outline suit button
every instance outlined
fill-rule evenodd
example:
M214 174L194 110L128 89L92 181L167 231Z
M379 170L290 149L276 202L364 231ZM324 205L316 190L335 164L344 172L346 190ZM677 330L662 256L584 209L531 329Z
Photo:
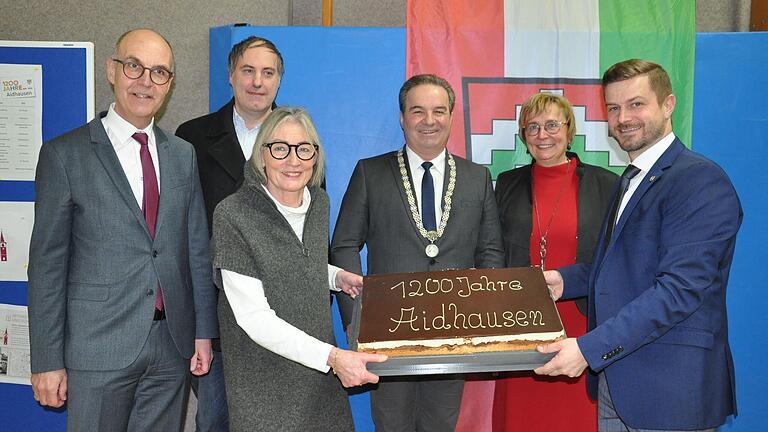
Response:
M603 360L607 360L609 359L609 355L608 354L604 354L602 357Z
M155 258L159 255L158 254L157 250L153 250L152 254L153 258Z
M147 296L152 296L154 293L155 292L151 289L148 289L146 293Z
M434 265L436 264L436 260L433 258L431 259L430 260L430 265Z
M617 349L617 353L622 352L624 350L622 346L618 346Z

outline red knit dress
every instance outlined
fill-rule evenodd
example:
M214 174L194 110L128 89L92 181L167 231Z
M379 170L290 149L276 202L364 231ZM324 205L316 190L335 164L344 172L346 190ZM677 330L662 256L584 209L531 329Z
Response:
M493 419L493 430L499 432L516 431L527 432L544 431L593 432L597 430L596 404L589 399L586 386L586 372L577 378L559 377L542 377L530 372L514 372L497 381L494 400ZM532 232L530 242L530 263L540 267L540 237L547 233L546 269L553 269L575 263L577 246L577 213L578 177L575 172L576 161L572 160L568 163L552 167L544 167L534 164L532 168L533 193L536 197L532 212ZM557 301L557 307L568 337L578 337L586 332L586 317L580 313L574 300Z

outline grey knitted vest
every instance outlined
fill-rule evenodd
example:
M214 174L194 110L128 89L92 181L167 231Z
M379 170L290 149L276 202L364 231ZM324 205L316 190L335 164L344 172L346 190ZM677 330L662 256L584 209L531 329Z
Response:
M218 205L214 213L212 250L216 285L222 289L220 268L262 280L266 298L278 317L318 339L334 345L327 275L329 210L327 194L319 188L310 188L311 202L306 217L302 242L297 237L288 223L257 181L249 164L245 167L245 182L241 188ZM330 373L324 374L284 358L259 346L238 326L225 295L220 295L218 307L227 392L230 409L231 430L353 430L347 398L337 378Z

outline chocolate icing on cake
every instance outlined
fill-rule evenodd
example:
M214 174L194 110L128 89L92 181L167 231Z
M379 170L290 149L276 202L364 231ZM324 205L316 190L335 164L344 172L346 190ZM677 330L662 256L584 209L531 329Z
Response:
M418 273L408 273L367 276L364 281L360 330L357 342L362 350L377 346L396 347L400 341L405 345L414 345L413 341L425 341L421 346L474 344L478 345L502 341L508 344L526 340L549 340L562 338L563 327L556 309L547 289L541 270L537 268L458 270Z

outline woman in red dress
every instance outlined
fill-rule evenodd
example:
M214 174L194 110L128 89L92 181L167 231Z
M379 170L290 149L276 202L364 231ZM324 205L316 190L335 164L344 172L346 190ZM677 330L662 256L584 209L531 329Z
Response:
M568 152L576 131L572 106L564 97L549 93L539 93L530 97L522 106L519 118L519 135L533 159L532 164L501 173L497 179L496 194L505 246L506 265L510 267L533 266L552 269L580 262L591 262L603 218L612 198L618 177L606 169L582 163L575 153ZM508 373L497 381L494 398L493 431L576 431L596 431L596 403L588 398L585 374L578 378L537 376L531 372ZM578 337L586 331L586 300L558 301L557 306L568 337Z

